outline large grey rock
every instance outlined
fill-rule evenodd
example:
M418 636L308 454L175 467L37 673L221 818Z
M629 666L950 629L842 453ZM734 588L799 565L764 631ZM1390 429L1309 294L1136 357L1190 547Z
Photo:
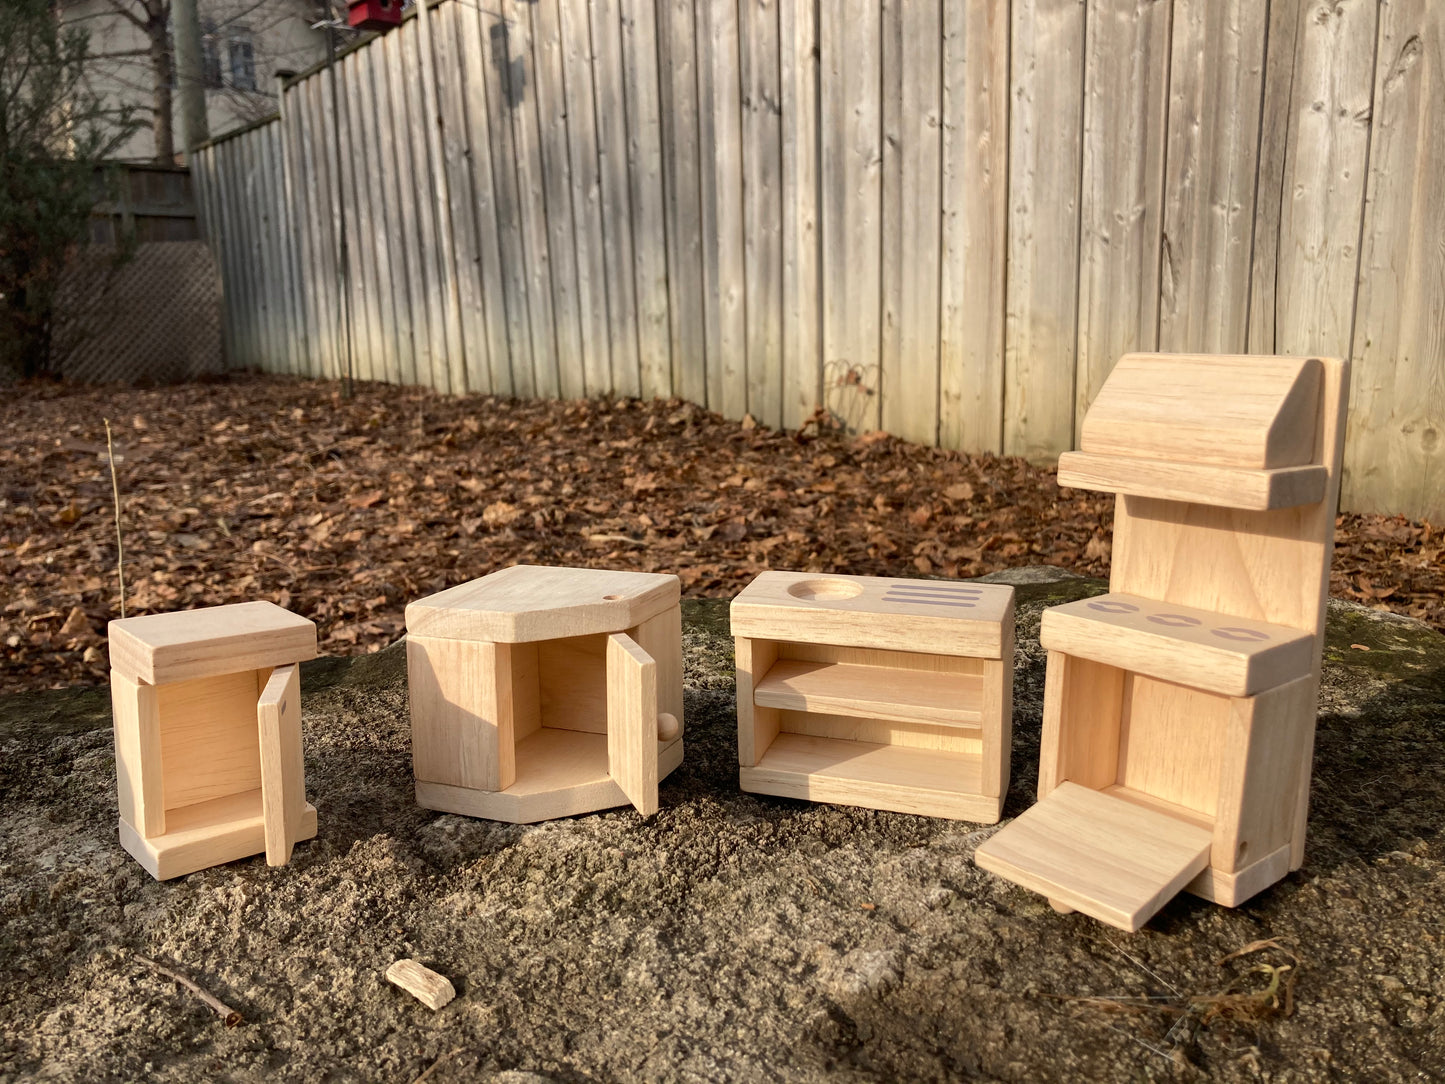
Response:
M102 688L0 698L0 1082L33 1077L67 1080L408 1080L432 1068L428 1081L1056 1079L1415 1079L1445 1073L1441 816L1445 814L1445 639L1418 623L1332 603L1307 867L1235 911L1184 896L1134 937L1051 911L1041 899L976 870L970 856L992 827L743 795L737 790L732 660L725 601L686 603L687 760L662 789L662 812L647 822L628 809L522 828L421 811L412 800L403 650L305 668L307 791L320 810L320 833L279 870L255 858L157 885L118 848L107 693ZM1029 805L1036 773L1043 666L1036 635L1041 608L1103 590L1100 582L1032 568L1004 577L1020 588L1011 817ZM1254 964L1288 962L1277 948L1219 965L1229 952L1276 938L1295 955L1292 1016L1254 1016L1252 1003L1199 1001L1228 987L1264 989ZM383 981L385 965L408 955L451 977L459 998L435 1014ZM181 969L246 1015L247 1024L229 1031L195 998L130 962L139 952Z

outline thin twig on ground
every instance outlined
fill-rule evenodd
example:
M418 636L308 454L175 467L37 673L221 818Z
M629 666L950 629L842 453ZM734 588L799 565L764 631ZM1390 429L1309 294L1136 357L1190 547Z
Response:
M438 1057L432 1064L413 1080L411 1084L423 1084L440 1066L456 1057L464 1051L465 1047L458 1047Z
M112 484L115 522L117 542L117 570L119 586L120 615L123 620L126 616L126 598L123 560L123 543L121 525L121 511L112 435L109 419L104 420L107 439L107 455Z
M133 960L174 981L193 993L222 1018L226 1028L235 1027L243 1022L243 1017L239 1012L231 1008L190 979L142 955L134 954Z

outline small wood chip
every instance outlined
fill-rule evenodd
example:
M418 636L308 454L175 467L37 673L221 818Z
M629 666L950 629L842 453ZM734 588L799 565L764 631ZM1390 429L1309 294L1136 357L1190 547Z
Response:
M401 959L389 966L385 973L386 979L411 994L433 1011L442 1008L454 999L455 991L451 982L443 976L412 959Z

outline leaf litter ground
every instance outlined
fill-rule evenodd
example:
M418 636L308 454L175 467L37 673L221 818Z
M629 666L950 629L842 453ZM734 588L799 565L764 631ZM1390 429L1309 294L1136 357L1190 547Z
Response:
M799 436L726 420L691 404L675 401L507 401L483 397L448 398L420 389L361 383L348 401L335 383L245 375L221 382L148 389L84 388L39 382L12 388L0 408L0 572L8 586L0 612L1 687L8 692L106 681L105 626L117 613L115 526L103 418L111 419L122 505L128 614L268 598L316 621L324 654L374 652L401 635L406 602L512 563L540 563L676 572L688 596L731 596L766 567L904 576L973 576L1014 566L1045 563L1103 577L1109 569L1111 497L1057 487L1053 472L1017 458L944 452L874 433L856 438L825 430ZM1445 529L1399 517L1347 514L1339 518L1331 593L1445 626Z

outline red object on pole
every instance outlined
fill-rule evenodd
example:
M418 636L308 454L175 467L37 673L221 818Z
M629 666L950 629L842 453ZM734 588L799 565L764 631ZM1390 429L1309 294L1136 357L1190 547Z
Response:
M403 0L349 0L348 15L348 25L356 29L371 30L386 30L401 23Z

